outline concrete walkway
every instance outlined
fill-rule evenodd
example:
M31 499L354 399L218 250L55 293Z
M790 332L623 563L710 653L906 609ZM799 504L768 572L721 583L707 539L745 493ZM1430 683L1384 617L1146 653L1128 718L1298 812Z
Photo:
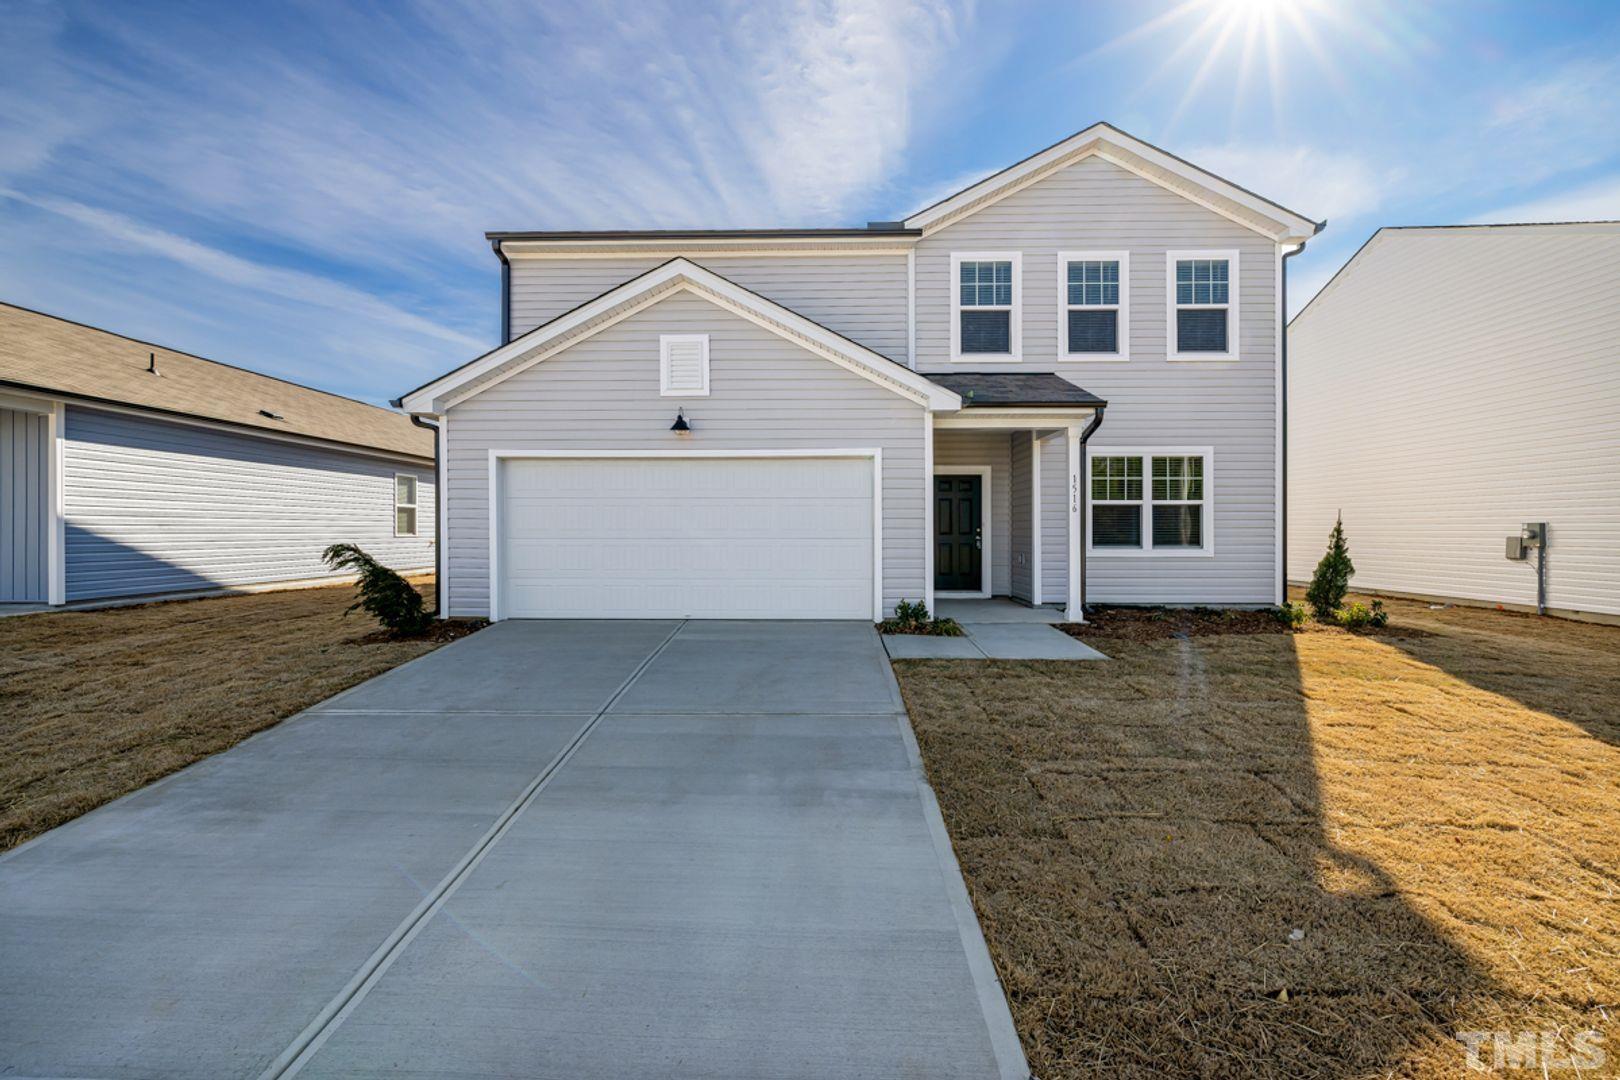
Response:
M960 637L940 637L916 635L882 635L883 645L892 659L1107 660L1104 654L1055 628L1055 624L1063 621L1062 612L1050 607L1029 607L1004 598L984 599L948 599L937 601L936 616L956 619L966 634Z
M866 623L502 623L354 689L229 751L55 830L0 858L0 1075L100 1077L458 1076L481 1077L1027 1077L1027 1070L875 631Z

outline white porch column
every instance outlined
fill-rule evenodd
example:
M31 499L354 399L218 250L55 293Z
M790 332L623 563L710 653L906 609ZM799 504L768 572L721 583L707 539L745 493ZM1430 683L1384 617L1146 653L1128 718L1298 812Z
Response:
M930 614L935 614L935 533L934 508L935 504L934 485L934 421L933 412L924 409L923 455L924 545L924 604Z
M1066 617L1070 622L1083 622L1083 575L1084 577L1081 485L1084 481L1082 470L1082 458L1081 427L1069 426L1066 430L1067 449L1068 559Z

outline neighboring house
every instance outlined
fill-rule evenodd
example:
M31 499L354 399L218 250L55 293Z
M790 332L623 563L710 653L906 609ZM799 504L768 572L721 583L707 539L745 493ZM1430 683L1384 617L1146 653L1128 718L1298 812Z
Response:
M1546 522L1545 606L1555 614L1620 620L1620 487L1612 476L1620 458L1620 222L1393 228L1379 230L1289 325L1289 576L1306 580L1321 556L1336 513L1342 511L1358 589L1411 597L1467 601L1536 610L1537 551L1520 561L1506 558L1506 541L1527 524Z
M842 229L490 233L503 267L504 344L395 402L443 425L447 610L463 616L875 618L903 599L998 596L1080 612L1082 602L1249 605L1277 603L1281 588L1280 368L1282 257L1320 225L1101 123L903 220Z
M329 543L350 540L400 570L430 570L435 563L434 435L398 413L6 304L0 304L0 604L39 604L268 586L332 577L320 554Z

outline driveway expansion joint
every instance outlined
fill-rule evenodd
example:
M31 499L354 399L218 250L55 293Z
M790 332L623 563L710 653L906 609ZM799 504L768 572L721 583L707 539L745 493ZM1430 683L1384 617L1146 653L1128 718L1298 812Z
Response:
M479 840L410 914L395 928L349 982L260 1076L259 1080L281 1080L297 1075L366 996L397 958L470 875L563 766L573 756L602 719L688 624L683 619L638 665L545 768L540 771Z

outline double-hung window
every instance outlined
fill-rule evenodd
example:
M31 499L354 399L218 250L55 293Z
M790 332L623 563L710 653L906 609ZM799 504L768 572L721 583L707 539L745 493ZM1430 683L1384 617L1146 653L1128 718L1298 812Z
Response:
M1021 261L1019 253L954 253L951 260L952 298L951 353L953 361L1017 361L1021 355Z
M1212 555L1211 450L1204 448L1189 450L1097 451L1090 455L1089 475L1091 500L1089 549L1102 554Z
M410 474L396 474L394 488L395 535L401 537L416 536L418 532L417 516L418 512L418 478Z
M1129 359L1129 253L1117 252L1072 252L1059 254L1059 359L1074 361L1120 361Z
M1236 251L1173 251L1167 253L1167 283L1170 359L1191 360L1235 359L1238 355L1238 255Z

